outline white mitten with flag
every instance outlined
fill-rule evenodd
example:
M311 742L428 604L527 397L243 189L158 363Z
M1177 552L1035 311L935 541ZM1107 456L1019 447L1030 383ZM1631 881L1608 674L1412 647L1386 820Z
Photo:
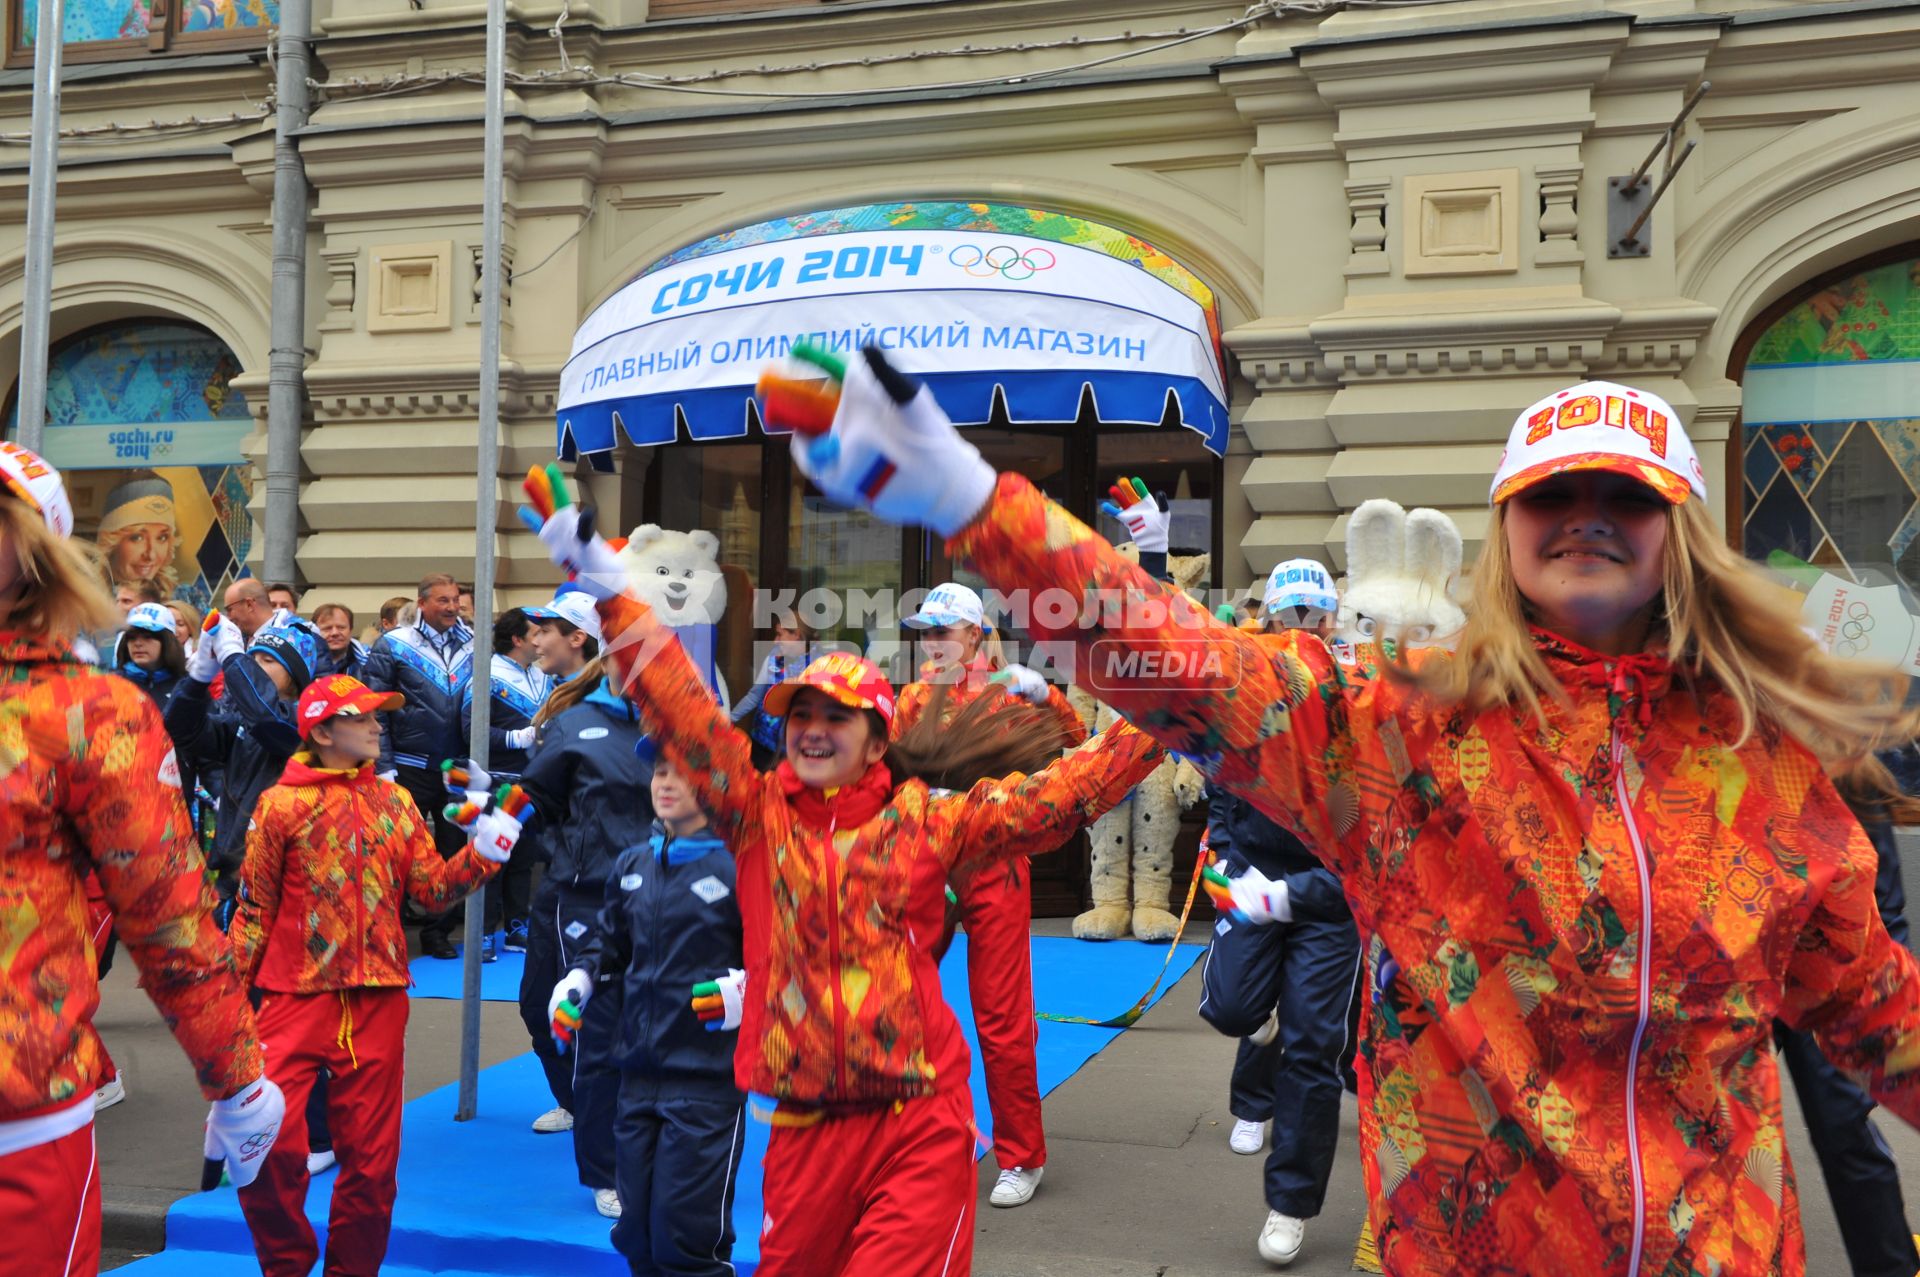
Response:
M210 1161L224 1158L229 1179L238 1188L253 1183L274 1143L285 1114L285 1100L278 1086L263 1075L230 1097L213 1102L206 1123L203 1154Z
M894 369L876 347L866 347L844 363L801 345L793 353L843 377L831 430L825 435L794 434L791 449L797 465L830 499L843 506L866 509L887 522L924 527L949 538L973 519L991 498L996 474L974 445L962 438L925 384Z

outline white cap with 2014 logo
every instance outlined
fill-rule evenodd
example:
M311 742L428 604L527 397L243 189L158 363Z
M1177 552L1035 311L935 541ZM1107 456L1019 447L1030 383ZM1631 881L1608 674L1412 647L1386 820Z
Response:
M938 585L928 592L919 611L903 620L905 625L919 629L967 624L988 628L984 618L984 605L979 595L970 588L955 582L947 582Z
M1705 500L1708 494L1697 453L1673 407L1657 395L1615 383L1591 380L1559 391L1531 405L1517 417L1491 487L1490 502L1497 506L1518 492L1555 474L1600 469L1634 478L1654 489L1675 506L1694 496Z

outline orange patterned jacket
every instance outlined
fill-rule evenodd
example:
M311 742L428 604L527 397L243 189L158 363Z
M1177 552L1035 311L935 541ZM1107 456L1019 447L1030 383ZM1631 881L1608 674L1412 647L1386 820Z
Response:
M1770 1037L1775 1018L1813 1032L1831 1059L1908 1122L1920 1121L1920 967L1886 935L1874 901L1875 854L1811 753L1772 727L1737 748L1734 706L1710 684L1691 688L1657 655L1608 659L1538 631L1535 640L1572 706L1549 705L1543 723L1509 708L1471 714L1438 706L1409 687L1337 664L1318 640L1295 634L1270 653L1161 588L1019 476L1001 475L995 498L950 550L997 588L1116 590L1155 604L1089 633L1046 633L1075 643L1078 676L1134 722L1299 835L1341 878L1385 989L1368 1013L1366 1062L1370 1211L1387 1273L1800 1275L1806 1266ZM1211 670L1210 681L1178 691L1103 659L1103 640Z
M854 785L835 793L789 792L790 771L761 775L752 767L750 739L729 722L673 636L644 603L622 595L599 607L615 682L632 701L662 752L689 781L720 838L734 851L750 991L734 1060L740 1087L798 1105L832 1108L889 1102L965 1085L969 1062L964 1037L943 998L931 949L938 939L948 873L987 861L1047 851L1119 801L1164 755L1149 738L1124 728L1031 776L981 782L965 793L937 799L916 779L879 796L856 826L837 828L838 812L858 810ZM826 812L824 825L802 817L802 807Z
M278 784L265 791L256 806L242 867L239 902L232 928L235 955L248 983L267 991L305 994L366 987L404 987L411 983L400 909L403 893L425 912L443 912L485 882L500 867L474 854L471 844L443 862L407 790L375 776L371 763L351 772L320 769L304 750L289 761Z
M204 1095L223 1098L262 1075L263 1063L252 1014L223 936L212 919L215 900L181 792L173 748L150 698L129 682L85 667L67 647L0 630L0 915L0 1121L33 1117L89 1095L107 1064L91 1020L99 1001L83 881L92 869L149 995L192 1062Z

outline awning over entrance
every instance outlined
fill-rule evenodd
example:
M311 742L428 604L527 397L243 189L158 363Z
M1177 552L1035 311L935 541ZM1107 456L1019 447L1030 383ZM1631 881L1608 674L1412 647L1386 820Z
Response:
M1209 286L1153 246L1111 227L1061 214L997 204L938 202L852 207L766 222L717 235L659 260L592 313L578 330L562 377L557 415L561 456L608 453L621 433L636 444L665 443L685 432L697 441L739 438L752 429L752 387L761 370L804 336L842 352L877 343L904 369L925 376L952 417L963 425L988 422L998 395L1012 423L1075 421L1085 393L1103 422L1158 424L1172 398L1181 421L1220 455L1229 434L1217 308Z

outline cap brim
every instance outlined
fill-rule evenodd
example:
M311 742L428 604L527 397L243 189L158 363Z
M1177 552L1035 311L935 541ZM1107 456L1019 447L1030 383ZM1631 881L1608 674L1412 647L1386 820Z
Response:
M979 624L957 614L922 612L904 619L903 623L910 628L921 629L952 626L962 624Z
M1518 493L1554 475L1586 471L1602 471L1620 474L1646 484L1673 505L1681 505L1694 493L1690 482L1675 472L1635 459L1611 453L1580 453L1545 461L1517 472L1499 484L1492 493L1492 505L1499 505Z
M800 691L811 689L821 692L837 702L854 709L870 709L879 712L879 708L871 699L838 687L825 686L792 679L769 688L762 700L762 710L774 717L785 717L794 698Z
M350 699L334 711L329 717L345 715L356 716L399 709L405 705L405 696L397 692L383 693L369 690Z

